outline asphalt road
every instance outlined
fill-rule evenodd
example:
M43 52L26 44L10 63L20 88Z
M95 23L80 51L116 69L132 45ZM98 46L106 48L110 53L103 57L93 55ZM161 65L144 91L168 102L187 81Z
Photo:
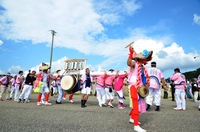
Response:
M70 103L64 99L62 104L55 104L56 98L50 97L51 103L52 101L52 106L37 106L36 101L37 95L33 94L30 99L32 99L30 103L18 103L13 101L0 101L0 132L133 132L133 124L129 123L129 112L130 110L128 97L125 101L126 108L122 110L117 108L99 107L97 101L96 97L90 95L88 102L86 103L87 107L82 109L80 106L80 95L74 95L74 103ZM186 100L187 106L186 111L175 111L171 108L175 107L175 102L171 101L171 99L162 99L161 111L159 112L154 111L155 107L152 107L152 111L145 113L140 116L141 127L145 129L149 132L200 132L200 111L198 111L198 104L193 102L188 99ZM115 97L113 105L117 107L117 100Z

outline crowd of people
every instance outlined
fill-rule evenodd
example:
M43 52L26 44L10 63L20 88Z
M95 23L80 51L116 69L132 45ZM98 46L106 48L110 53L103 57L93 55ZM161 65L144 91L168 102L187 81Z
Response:
M156 107L155 111L160 111L161 101L161 86L164 90L164 99L168 98L168 91L170 87L172 95L172 101L176 101L176 106L173 110L186 110L186 98L193 99L195 103L199 103L198 108L200 112L200 75L198 78L194 78L192 82L186 79L184 75L181 73L179 68L174 68L174 73L169 79L165 79L161 71L157 67L157 63L154 61L152 61L152 57L153 51L149 51L145 50L137 54L131 45L129 48L129 55L127 61L128 70L122 73L116 72L112 69L108 71L103 71L103 74L97 75L91 75L89 67L85 69L85 73L79 78L78 77L80 83L79 88L81 91L80 103L81 108L85 108L94 83L92 82L96 81L96 88L95 88L97 100L99 107L105 107L114 108L113 102L114 98L114 93L116 93L118 104L117 109L123 109L125 108L123 99L125 99L123 92L123 87L127 86L129 91L130 107L132 108L129 114L130 118L130 122L134 124L134 130L138 132L146 132L146 130L140 127L139 116L141 114L151 110L151 107L154 103ZM39 72L34 71L29 71L29 72L24 79L23 71L19 71L18 74L11 77L10 73L0 78L1 89L0 94L0 101L4 101L4 92L6 95L5 100L13 100L19 103L21 102L26 103L30 102L32 92L36 93L38 94L37 101L37 106L44 105L48 106L52 105L49 100L49 95L56 97L57 99L55 103L57 104L61 104L63 99L66 99L66 91L62 88L61 84L62 76L60 72L62 70L56 70L56 75L52 75L49 71L50 67L44 63L39 67ZM74 93L72 91L69 97L69 102L73 103L73 97ZM151 60L151 68L145 68L145 65ZM144 91L141 94L140 89L144 87ZM7 91L10 86L10 93ZM170 82L170 85L166 84Z

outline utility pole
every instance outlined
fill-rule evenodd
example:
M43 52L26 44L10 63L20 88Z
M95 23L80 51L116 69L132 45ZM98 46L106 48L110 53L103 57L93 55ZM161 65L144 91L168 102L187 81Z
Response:
M50 68L52 64L52 61L53 49L54 37L56 33L54 30L50 30L52 34L52 43L51 47L50 60ZM51 73L51 69L49 69L50 74Z

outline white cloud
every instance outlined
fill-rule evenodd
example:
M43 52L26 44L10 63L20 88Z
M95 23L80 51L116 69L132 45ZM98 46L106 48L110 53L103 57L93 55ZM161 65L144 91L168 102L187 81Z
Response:
M65 56L56 61L52 62L51 68L51 72L55 72L57 70L63 70L64 68L64 66L65 62L64 64L65 60L69 59ZM31 68L30 69L31 71L34 70L37 72L39 71L39 67L43 64L40 64ZM49 65L50 65L48 61L48 63L46 62L44 62ZM28 73L28 71L25 72Z
M6 74L1 70L0 70L0 74Z
M2 42L4 41L0 40L0 46L4 43Z
M200 25L200 16L196 14L194 14L194 18L193 19L194 23L195 23L199 25Z
M78 35L82 40L82 37L90 33L90 35L101 34L104 29L101 23L99 23L100 16L92 10L92 4L88 1L70 1L60 0L60 2L54 1L53 0L49 1L39 1L41 0L29 1L19 0L18 2L12 1L2 1L1 3L6 9L1 17L0 22L2 23L0 27L2 29L1 33L4 37L8 39L19 40L31 40L36 43L41 42L50 42L51 38L50 31L48 35L48 31L52 29L63 36L62 38L67 38L62 41L62 43L55 44L55 46L60 45L66 47L71 47L71 45L67 42L70 36L77 38ZM19 4L21 6L15 6ZM2 32L6 30L8 32Z
M64 0L54 1L56 0L43 1L39 0L29 1L24 0L12 1L1 1L1 4L5 9L0 16L0 32L1 36L7 39L11 39L16 41L25 40L30 40L34 43L47 43L50 47L51 39L51 35L49 30L54 30L57 32L54 45L55 47L57 46L67 48L71 48L83 53L90 55L97 55L102 56L106 59L95 66L87 65L97 70L100 65L102 69L115 66L115 64L126 66L126 60L128 53L128 49L124 49L125 45L135 40L134 47L137 52L140 52L145 49L154 51L153 56L153 60L157 61L159 67L163 70L176 67L184 68L189 67L196 67L196 63L193 59L194 54L190 53L186 54L181 46L176 43L172 43L173 39L170 35L154 36L149 37L148 35L151 31L164 30L169 27L162 21L155 26L142 28L129 28L130 32L128 37L116 39L109 39L109 36L104 32L108 30L104 24L113 26L118 24L122 21L123 23L123 15L134 15L138 10L142 8L142 5L134 0L124 0L120 2L103 0L100 0L94 3L90 3L90 0L86 0L82 1L78 0L68 1ZM63 69L62 61L68 58L64 57L52 63L52 71L59 69ZM14 73L18 72L22 68L18 66L13 66L8 70ZM198 24L200 20L198 15L194 13L194 22ZM30 69L37 70L40 64Z
M126 0L120 1L112 0L106 1L108 0L96 0L93 4L95 11L101 16L100 19L104 24L116 25L122 22L123 22L123 15L130 15L130 16L135 14L138 10L142 8L142 4L138 2L136 1L138 0Z
M121 23L119 21L120 16L119 16L115 14L103 14L101 18L102 22L106 24L110 24L113 25Z
M8 69L8 73L9 72L12 74L18 74L19 71L23 69L24 68L22 68L19 66L12 66Z
M123 4L121 5L124 5L120 7L125 11L123 12L128 13L126 14L131 15L135 14L136 11L142 8L142 7L141 3L137 2L135 1L137 0L130 0L132 1L127 0L123 0L122 2Z
M103 22L110 25L117 24L123 19L121 13L128 14L134 14L137 10L141 8L141 4L137 4L135 0L129 1L125 0L121 2L111 1L101 1L93 3L89 0L80 1L78 0L70 1L60 0L59 2L51 0L49 1L41 1L37 0L33 1L28 1L20 0L16 2L14 1L1 1L1 5L7 10L2 11L0 22L1 23L0 28L2 29L0 32L4 38L10 39L18 41L23 40L30 40L34 43L39 43L46 42L50 47L51 39L51 35L49 30L55 30L57 33L55 39L56 40L54 46L56 46L68 48L72 48L84 53L88 54L88 50L93 49L94 45L98 47L100 46L104 46L104 42L107 37L104 33L105 29L101 22ZM99 39L96 41L94 41L97 35ZM21 6L15 6L19 4ZM79 44L79 46L76 45Z

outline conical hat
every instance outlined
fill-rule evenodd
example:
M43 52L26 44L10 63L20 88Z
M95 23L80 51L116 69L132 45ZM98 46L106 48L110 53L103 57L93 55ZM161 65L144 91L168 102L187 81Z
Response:
M136 59L146 59L146 61L150 61L152 57L153 51L146 51L145 49L145 53L143 50L143 53L140 53L135 56Z
M45 65L47 66L43 66L43 70L48 70L49 68L49 66Z

